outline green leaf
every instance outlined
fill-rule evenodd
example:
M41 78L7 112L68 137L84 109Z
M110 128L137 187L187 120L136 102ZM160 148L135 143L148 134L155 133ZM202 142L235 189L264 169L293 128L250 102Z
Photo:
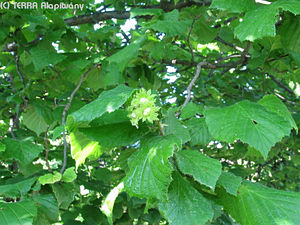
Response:
M32 178L31 178L19 181L18 180L16 181L13 179L8 180L3 184L0 185L0 195L14 198L24 196L31 188L31 187L36 180L36 178L34 177Z
M159 204L159 209L164 215L164 216L168 221L170 225L180 225L184 224L193 225L202 225L206 224L210 220L212 220L214 212L212 208L211 203L204 197L185 180L178 173L174 173L173 179L174 179L170 186L168 194L168 201Z
M124 109L119 109L111 113L108 113L108 112L104 114L100 117L94 120L91 124L92 127L96 127L106 125L117 124L121 123L128 122L130 121L128 116L128 111Z
M210 85L206 85L206 89L207 91L215 100L219 102L222 97L222 93L215 87Z
M25 126L29 129L33 131L39 136L41 133L46 131L48 125L47 124L43 117L39 114L35 108L36 107L30 107L30 108L26 110L26 112L22 114L23 118L23 122Z
M37 33L33 32L27 27L28 28L23 29L22 32L28 43L29 42L30 42L37 38Z
M97 99L86 105L70 115L74 120L76 122L84 122L88 121L89 122L101 116L105 113L108 112L110 113L121 107L131 95L133 93L133 89L128 87L124 85L119 85L119 86L111 90L102 92Z
M9 28L7 26L3 26L3 27L0 32L0 41L1 43L6 39L9 32Z
M6 225L31 225L33 224L33 220L37 215L37 209L35 204L34 201L28 199L22 201L10 203L0 202L0 218L1 224Z
M229 172L222 172L222 173L217 182L217 185L224 187L227 192L235 196L237 196L237 192L239 187L241 186L242 178L233 174Z
M79 129L82 133L84 133L87 137L100 143L102 147L112 148L116 147L125 146L132 144L133 144L146 134L147 130L146 127L139 127L139 129L135 128L137 127L132 126L130 122L124 122L126 123L111 124L98 127L87 128L83 128Z
M128 148L130 149L127 149L123 151L121 151L121 152L116 162L116 163L120 168L126 172L130 171L129 170L128 163L128 158L137 150L133 148Z
M75 168L73 167L69 167L71 168L66 169L61 179L62 180L66 182L73 182L77 177L76 173L75 172Z
M53 184L61 180L62 177L60 173L56 171L55 170L53 174L51 173L44 175L39 177L39 181L42 185L49 184Z
M77 84L79 81L81 76L85 71L87 67L91 67L91 61L85 59L86 55L84 54L76 53L76 55L72 54L72 53L65 54L69 57L60 63L62 65L66 68L66 67L69 69L62 71L61 75L65 78L65 80L71 81L72 83ZM95 72L96 70L95 68L94 70L89 73L89 74L85 79L85 81L89 79L90 79L91 74Z
M150 26L150 28L161 32L166 33L167 36L173 37L178 35L179 36L183 36L188 30L192 22L192 20L186 20L180 21L178 20L179 16L179 12L178 10L174 10L170 12L164 14L164 16L163 20L159 20L155 23Z
M243 225L263 224L266 225L299 224L300 222L300 193L294 192L283 191L269 188L257 183L253 183L245 181L239 189L237 197L224 193L220 193L220 197L225 209L235 220Z
M46 101L36 100L35 100L33 104L35 109L37 112L44 120L48 125L50 125L52 124L54 120L53 113L52 109L47 105Z
M60 126L56 127L53 131L53 133L52 140L56 140L63 132L65 130L64 126Z
M257 39L262 39L260 38L271 36L271 37L275 36L276 32L275 28L275 24L277 20L276 17L278 14L280 8L286 11L289 11L295 14L299 14L300 10L299 1L295 0L286 1L284 0L279 0L269 5L265 5L261 6L254 10L247 12L244 17L242 22L236 27L234 32L238 39L242 41L246 40L253 41ZM257 18L261 18L258 21Z
M129 159L129 167L130 169L124 180L125 190L132 195L139 197L154 198L161 199L165 199L167 190L169 185L171 181L171 176L172 168L168 160L168 158L172 156L174 151L175 145L180 146L180 140L174 136L166 136L162 137L151 137L146 139L141 142L140 147Z
M82 209L81 213L84 220L84 223L88 225L99 224L104 224L105 219L106 221L104 214L100 211L99 207L95 207L95 205L84 205L82 208Z
M73 183L56 183L52 185L52 189L58 202L58 204L59 208L67 210L69 206L73 201L76 193L75 187Z
M198 151L192 150L186 150L182 151L179 151L176 155L177 160L179 169L185 174L190 175L197 181L200 183L205 185L213 189L214 189L217 181L220 175L221 175L222 167L221 163L218 160L210 158L204 155Z
M204 112L204 108L203 105L196 104L192 102L189 102L182 110L180 117L184 120L194 116L197 114L201 114L201 116Z
M292 160L292 161L295 166L299 166L300 164L300 155L293 155Z
M110 183L110 182L112 179L113 174L109 169L105 168L98 168L94 171L92 176L97 180L103 181L105 183Z
M245 100L228 107L222 108L206 108L205 114L206 122L210 132L215 139L229 143L233 143L236 139L240 139L242 142L246 143L255 148L266 158L271 147L281 140L285 136L290 134L291 127L289 122L274 112L268 110L264 107L262 105Z
M214 28L207 23L204 18L201 18L196 21L193 27L192 34L191 32L191 37L196 41L203 44L209 43L213 41L216 37L218 33L218 30Z
M298 0L288 0L290 1L283 0L279 0L271 4L280 9L286 10L284 11L289 11L295 15L300 14L300 5Z
M112 219L113 213L113 209L115 201L119 194L120 193L123 191L124 187L124 183L122 181L121 183L112 189L105 199L102 205L101 210L107 217L110 225L113 225L113 217Z
M6 148L6 145L4 143L0 142L0 152L4 152Z
M147 39L147 36L141 36L141 37L134 41L129 45L124 48L111 56L108 58L107 59L110 63L111 64L117 64L120 71L121 73L130 62L132 60L137 57L140 49Z
M208 128L206 124L205 118L191 118L191 119L186 121L184 124L189 130L191 138L191 145L200 145L205 146L213 139L211 135L208 130Z
M87 77L85 81L86 82L88 87L91 88L96 91L100 89L100 88L105 89L110 86L114 86L125 82L125 80L122 74L119 69L119 65L116 63L111 63L109 64L105 62L101 65L101 69L96 69L91 72Z
M32 59L35 69L35 71L41 71L42 69L43 68L51 64L54 65L64 60L66 57L65 55L59 54L54 50L52 46L50 47L51 46L44 47L46 46L36 46L32 48L29 51L31 55Z
M43 195L39 194L33 196L33 200L36 204L38 209L38 215L35 220L35 224L38 224L45 225L45 222L49 224L54 224L52 223L58 222L59 216L59 210L58 205L56 200L52 194L47 194Z
M267 95L263 97L258 103L262 105L270 111L277 113L280 116L286 119L290 124L291 128L293 128L298 131L298 128L292 116L287 108L283 102L278 99L275 95Z
M3 155L6 159L16 159L23 165L27 165L31 163L34 159L38 157L39 153L44 149L42 147L34 144L31 141L27 140L14 140L8 138L4 140L4 144L6 145L6 149Z
M167 118L164 121L165 126L164 129L166 135L172 134L179 138L182 142L182 145L190 140L191 140L188 129L181 124L179 120L175 117L174 110L170 109L172 110L169 110Z
M234 32L238 39L242 41L246 40L253 41L257 39L260 39L264 37L271 36L275 36L275 30L276 16L278 12L278 9L274 7L270 7L269 5L263 5L265 6L261 6L255 10L250 11L246 13L244 18L242 22L236 27ZM255 19L257 18L261 18L259 20Z
M286 16L284 20L282 25L281 25L279 30L280 38L281 42L285 49L287 49L289 51L294 52L299 54L300 52L300 16Z
M75 159L76 165L76 171L80 165L84 163L87 158L92 158L94 159L99 158L102 153L100 146L98 142L92 140L83 134L83 133L76 131L77 132L73 132L70 134L71 152L72 158Z
M211 6L210 4L210 8L216 8L222 10L226 10L233 13L240 13L254 9L255 9L255 1L253 0L241 0L237 1L233 0L213 0Z

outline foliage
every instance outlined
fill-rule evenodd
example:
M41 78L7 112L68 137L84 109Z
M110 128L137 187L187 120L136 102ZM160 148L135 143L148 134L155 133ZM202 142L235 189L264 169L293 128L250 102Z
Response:
M19 225L76 224L89 225L128 224L215 225L226 224L259 225L300 224L300 141L298 131L300 123L300 4L298 0L241 1L225 0L136 0L116 1L73 0L71 9L47 9L40 6L35 9L0 9L0 79L0 224ZM71 3L65 0L53 1L48 4ZM84 4L82 10L73 7L77 4Z

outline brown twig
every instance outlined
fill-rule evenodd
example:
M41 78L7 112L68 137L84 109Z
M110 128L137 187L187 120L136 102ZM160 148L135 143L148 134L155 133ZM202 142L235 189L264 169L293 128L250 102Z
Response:
M18 49L18 44L15 42L11 42L13 43L9 43L4 46L2 50L4 52L16 52ZM39 34L37 38L27 44L26 47L31 47L29 46L35 45L40 41L42 40L43 36L44 35ZM20 46L24 47L23 45ZM24 50L26 51L25 47Z
M248 40L246 48L244 49L241 55L241 62L244 63L247 61L247 57L250 57L248 54L249 51L251 46L251 42L249 41Z
M272 75L270 74L267 75L278 85L284 89L289 93L292 95L295 95L295 93L287 86L279 80Z
M44 140L46 151L45 159L48 170L50 173L53 173L52 168L51 170L50 164L48 158L49 153L48 138L48 134L49 128L50 126L48 125L46 130L45 133Z
M227 67L229 68L226 68L222 71L220 75L223 75L228 72L231 68Z
M123 36L128 44L130 44L130 39L128 35L121 29L120 28L121 32L122 36Z
M112 4L106 4L108 5L103 5L103 9L102 7L99 11L102 12L106 11L106 9L110 7Z
M95 24L101 21L109 20L114 18L117 19L129 19L130 17L130 12L128 11L105 11L107 12L97 11L99 12L94 12L90 14L77 16L72 17L64 20L67 25L70 26L75 26L88 23L91 24ZM167 2L166 4L162 4L150 5L140 6L137 8L159 8L166 12L173 11L171 10L177 9L179 10L187 7L196 6L203 6L212 4L209 0L205 0L200 2L198 1L194 1L191 0L187 1L181 2L177 4L176 5L171 2ZM134 7L134 5L130 6L131 5L127 5L130 7Z
M221 52L220 51L218 58L216 62L217 63L223 60L223 59L226 57L222 58L223 53ZM208 75L208 78L211 78L212 77L215 70L216 69L211 69Z
M197 64L197 68L194 76L192 80L189 84L186 90L187 92L187 96L182 106L181 105L181 110L180 110L181 112L183 108L187 105L191 98L192 94L192 89L194 85L200 74L202 66L205 65L207 65L207 62L201 62Z
M300 104L292 101L288 100L279 94L277 93L273 93L284 102L288 103L288 104L300 106Z
M241 64L241 60L239 60L237 61L225 63L222 63L206 62L207 63L203 65L202 68L210 69L223 68L232 68L237 66ZM179 60L175 59L177 60L162 60L161 63L171 65L173 66L176 65L192 66L191 67L197 66L197 63L184 60Z
M4 52L15 52L17 50L17 46L18 47L16 42L11 42L13 43L9 43L4 46L2 50Z
M231 58L240 57L240 58L239 62L238 60L236 66L241 65L243 66L244 65L247 63L248 58L250 58L250 55L248 53L250 49L251 45L251 42L248 42L246 47L243 51L241 55L236 55L238 56L231 55ZM221 72L221 76L222 75L226 73L232 68L234 67L227 67ZM232 57L233 56L235 57Z
M191 33L193 29L194 25L196 21L199 17L198 16L194 18L191 24L187 38L187 42L191 53L192 61L193 63L194 61L194 54L193 49L191 45L190 40Z
M17 55L17 51L15 51L15 55L16 53L15 58L16 70L18 74L22 84L24 90L26 88L24 78L20 70L19 63L19 56Z
M12 130L15 126L17 129L19 125L19 118L22 108L26 107L27 105L27 99L20 93L19 95L22 99L23 101L24 102L18 105L17 106L17 110L15 118L13 121L13 125ZM21 72L19 63L20 57L18 55L18 48L16 48L14 52L15 60L16 70L19 76L19 78L22 84L23 91L24 91L26 87L23 75Z
M16 115L15 118L13 115L10 119L10 125L9 130L11 135L13 139L16 139L16 137L13 130L15 126L16 119ZM15 95L16 92L14 82L14 78L12 73L9 73L10 79L10 86L11 84L12 91Z
M14 82L14 78L12 73L9 73L10 83L12 90L13 94L17 93L16 92Z
M239 58L242 56L239 54L233 54L226 56L222 58L221 56L217 61L218 62L224 61L230 59L235 58Z
M60 77L61 76L61 72L55 69L54 66L50 65L49 64L49 68L54 72Z
M217 41L221 42L223 44L233 48L238 51L243 52L244 50L244 49L238 46L236 46L231 43L224 40L218 36L214 39Z
M92 14L86 15L82 15L69 18L65 20L65 23L70 26L74 26L84 24L95 24L99 22L100 21L109 20L113 18L118 19L129 19L130 17L130 12L126 11L110 11L108 12L95 12Z
M94 65L86 72L82 75L80 80L75 88L71 94L68 102L63 111L62 116L62 125L65 126L66 122L66 116L69 109L71 105L72 101L74 97L74 96L79 89L87 75L99 65ZM61 175L65 171L67 163L67 146L66 133L64 129L63 134L64 147L63 154L64 158L63 159L63 165L60 171Z

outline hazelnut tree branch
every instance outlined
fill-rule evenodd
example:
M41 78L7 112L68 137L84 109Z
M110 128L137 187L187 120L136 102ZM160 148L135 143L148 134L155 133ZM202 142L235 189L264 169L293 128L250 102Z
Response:
M19 57L17 54L17 50L15 53L16 54L15 57L16 70L18 74L23 87L24 90L26 88L24 78L20 70L19 61L20 58Z
M181 107L180 111L182 111L182 110L189 102L191 98L192 94L192 89L200 74L202 67L203 66L209 64L206 62L201 62L197 64L197 68L193 78L189 84L186 90L187 92L187 96L182 106Z
M48 125L46 130L45 133L44 140L46 151L45 159L47 167L49 172L51 173L53 172L50 165L48 158L49 153L48 138L48 134L49 128L50 126Z
M68 102L63 111L62 116L62 124L65 128L66 122L66 116L69 109L71 105L73 99L77 91L78 91L84 80L90 72L94 70L98 65L94 65L87 71L82 75L80 80L75 88L71 94ZM63 133L64 148L63 151L63 164L60 172L62 175L65 170L67 165L67 148L68 146L66 138L66 131L64 128Z
M109 20L114 18L115 19L129 19L130 17L130 11L97 11L99 12L94 12L90 14L71 17L72 18L65 19L65 23L69 26L75 26L88 23L91 24L95 24L101 21ZM179 10L186 7L195 6L209 6L212 2L208 0L198 1L188 0L186 1L177 3L176 6L174 3L170 2L166 2L166 4L151 5L139 6L133 5L128 7L147 8L156 8L161 9L166 12L173 11L171 10L177 9Z
M199 17L195 17L193 20L191 25L189 31L187 38L187 42L191 53L192 61L193 63L194 61L194 54L193 49L191 45L190 40L191 33L193 29L194 25L196 21Z

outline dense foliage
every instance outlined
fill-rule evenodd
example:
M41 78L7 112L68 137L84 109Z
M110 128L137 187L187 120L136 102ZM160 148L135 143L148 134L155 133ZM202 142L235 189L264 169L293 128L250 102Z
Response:
M300 141L298 131L300 120L300 0L270 0L266 1L242 0L135 0L117 1L73 0L72 5L84 3L84 9L0 9L0 83L0 225L57 224L73 225L118 224L161 224L182 225L221 224L264 225L300 225ZM48 0L52 4L68 1Z

